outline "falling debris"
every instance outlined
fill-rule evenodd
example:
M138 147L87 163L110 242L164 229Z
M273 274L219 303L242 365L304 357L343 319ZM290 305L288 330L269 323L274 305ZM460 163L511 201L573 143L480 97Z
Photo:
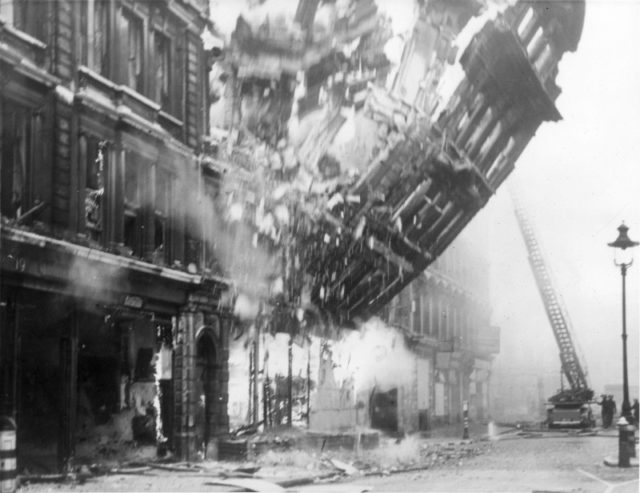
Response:
M320 454L345 446L359 455L380 442L382 430L407 447L406 434L446 415L443 409L428 409L416 383L420 374L439 406L455 387L458 402L473 386L484 386L499 337L488 331L486 347L459 347L472 341L456 333L467 325L457 311L437 306L447 320L435 334L404 326L405 314L428 315L415 298L400 306L403 291L425 275L506 179L541 123L562 118L556 107L558 64L565 52L576 50L584 17L584 3L468 0L412 2L411 23L399 34L382 3L371 0L246 1L231 9L231 2L83 2L78 11L71 0L57 0L32 11L29 2L10 2L2 9L0 59L3 69L0 243L2 247L1 340L3 415L18 417L19 467L22 472L75 474L83 482L96 462L108 470L131 473L138 463L148 468L153 458L194 462L227 455L246 459L263 447L293 447L299 437L281 435L281 428L304 435ZM368 469L348 458L332 457L331 472L341 477ZM426 457L464 459L459 451L430 450ZM376 469L387 474L399 466L385 463ZM175 464L175 474L192 474Z

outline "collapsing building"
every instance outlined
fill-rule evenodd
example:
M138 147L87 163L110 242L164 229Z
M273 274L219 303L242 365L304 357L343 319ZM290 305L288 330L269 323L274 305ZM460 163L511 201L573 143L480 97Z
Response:
M64 471L87 451L115 443L160 442L182 458L193 459L228 430L228 356L231 331L282 332L304 339L309 327L321 338L378 312L444 251L512 170L517 158L542 122L561 118L555 106L557 64L565 51L576 49L584 14L584 2L517 2L481 28L460 58L465 75L452 98L440 98L439 86L455 54L453 39L485 5L475 0L417 2L416 24L395 68L383 51L392 32L372 0L300 1L295 12L275 15L266 1L239 18L223 60L218 49L205 50L201 36L210 16L208 1L88 0L75 9L70 0L49 3L11 0L0 2L0 170L1 176L0 411L15 418L18 426L18 467L32 470L51 463ZM329 376L322 391L335 393Z
M332 327L344 327L377 314L413 280L424 281L424 272L448 247L514 169L515 162L542 123L561 119L554 103L560 92L555 80L563 53L576 50L584 18L584 2L510 2L475 34L459 59L464 74L450 98L443 89L456 56L455 37L488 6L480 1L416 2L416 22L395 67L384 53L390 34L373 1L356 0L348 2L301 1L295 13L270 13L268 1L238 19L220 80L226 80L216 114L218 160L227 160L239 173L227 195L238 212L233 220L244 221L256 230L254 247L264 238L278 252L267 295L274 302L260 305L260 314L268 317L256 329L294 334L322 326L319 336L331 336ZM466 328L483 325L481 339L489 342L485 348L469 334L447 334L450 339L460 338L470 346L463 351L437 349L447 341L439 339L431 349L434 392L450 395L433 401L448 403L440 418L459 415L462 400L470 398L471 385L482 390L473 396L487 403L485 386L490 355L496 351L497 329L490 328L482 313L476 323L456 325ZM246 176L261 177L259 186Z
M394 73L381 55L385 39L371 18L375 9L374 1L354 1L345 21L337 4L326 3L330 29L313 20L316 2L300 2L297 21L277 29L261 16L252 25L240 18L229 49L228 76L232 79L227 124L236 154L255 155L250 165L269 182L253 196L263 210L289 204L285 230L295 232L295 252L283 270L288 277L297 275L300 286L291 287L291 295L299 297L306 287L310 303L339 324L374 314L442 253L513 169L513 165L541 123L561 119L554 102L560 92L555 83L557 65L564 52L576 49L585 8L582 2L567 4L518 2L491 20L475 35L459 59L465 74L451 98L438 102L438 88L449 61L454 59L453 39L483 5L478 2L420 2L414 32L405 45L400 65ZM301 11L311 18L305 31ZM324 43L320 42L325 32L335 33Z

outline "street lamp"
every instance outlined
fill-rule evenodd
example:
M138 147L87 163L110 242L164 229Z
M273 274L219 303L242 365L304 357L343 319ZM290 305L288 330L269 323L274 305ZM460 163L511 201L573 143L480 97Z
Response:
M633 258L631 249L640 243L631 240L627 233L629 228L623 222L618 228L619 234L617 240L607 244L615 249L615 255L614 264L620 267L622 280L622 333L623 355L623 393L622 414L628 422L631 422L631 408L629 398L627 366L627 351L626 342L627 338L626 329L626 272L633 262Z

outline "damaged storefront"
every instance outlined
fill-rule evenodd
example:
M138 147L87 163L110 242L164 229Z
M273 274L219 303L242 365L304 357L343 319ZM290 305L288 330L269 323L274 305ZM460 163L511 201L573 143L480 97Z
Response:
M142 263L127 261L5 227L3 231L2 338L2 377L3 414L14 417L18 426L18 462L21 470L37 473L68 469L72 463L121 461L127 458L151 459L159 454L174 453L194 458L204 455L215 436L226 431L226 403L224 399L226 376L224 360L228 353L229 316L220 316L213 293L219 286L202 282L194 276L175 272L154 273Z

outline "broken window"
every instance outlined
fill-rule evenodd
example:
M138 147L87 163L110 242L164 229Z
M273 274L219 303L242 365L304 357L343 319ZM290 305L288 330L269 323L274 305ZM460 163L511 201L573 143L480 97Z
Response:
M109 40L110 36L109 23L109 6L107 0L86 0L80 3L80 33L81 37L80 48L80 54L81 62L92 70L102 75L108 75L109 51Z
M171 182L169 173L159 168L156 173L156 191L154 215L155 222L154 235L154 261L161 263L165 262L168 257L168 248L169 244L168 239L169 216L171 197Z
M38 39L43 42L48 43L49 29L51 22L49 21L50 11L50 2L42 2L42 0L0 0L0 5L6 4L0 11L0 13L6 12L7 16L5 18L17 28Z
M170 97L171 93L171 39L159 31L154 31L154 38L155 60L155 93L154 98L156 102L160 103L165 111L170 111L172 104Z
M85 192L85 224L90 238L98 242L102 239L103 217L104 183L103 181L104 171L107 158L106 143L93 136L86 137L82 136L80 142L81 155L85 162L86 175Z
M0 164L1 172L0 184L1 188L1 211L3 215L12 218L17 218L26 212L30 203L31 182L33 173L33 158L36 154L35 149L37 142L33 133L34 118L41 118L33 115L29 109L16 105L5 103L2 116L2 152Z
M127 85L138 92L143 93L144 86L143 57L143 25L142 20L131 12L124 10L122 17L127 39L127 74L126 81Z
M124 245L131 249L131 254L139 257L142 253L141 222L140 199L140 167L142 164L137 156L131 152L126 152L125 159L125 165L124 228Z

